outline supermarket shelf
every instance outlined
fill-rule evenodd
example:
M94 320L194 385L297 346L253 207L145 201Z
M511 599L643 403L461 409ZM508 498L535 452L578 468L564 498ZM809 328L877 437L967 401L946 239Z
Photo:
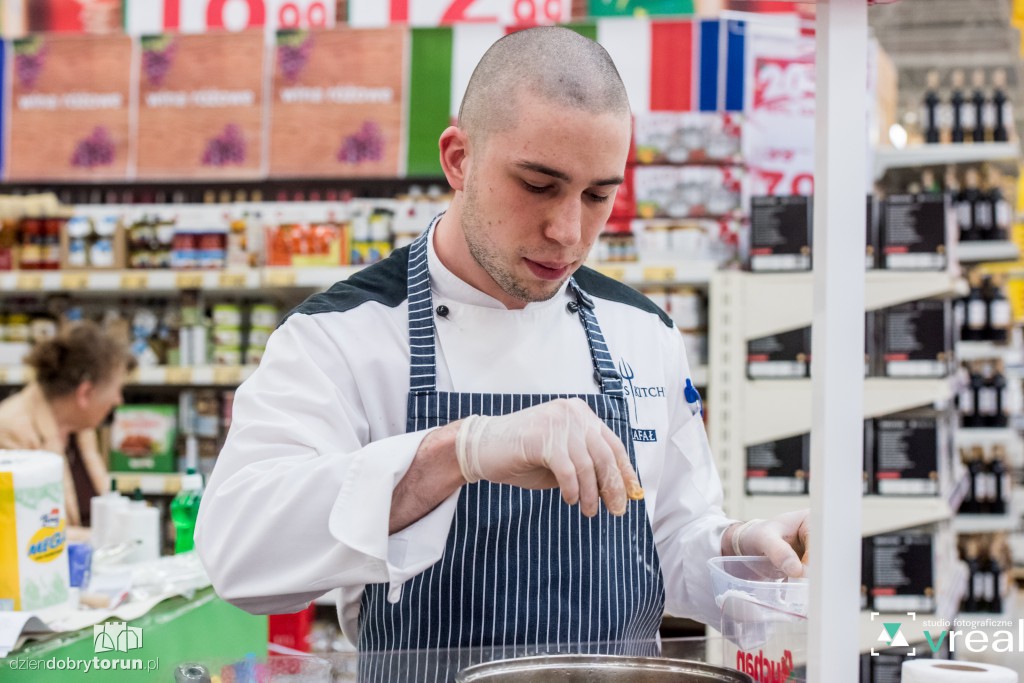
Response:
M169 292L193 289L208 291L242 291L272 289L324 289L359 272L364 266L340 266L336 267L273 267L201 271L169 270L13 271L0 273L0 295L46 292L64 292L121 293L137 291L150 292ZM615 279L631 284L652 284L706 287L719 266L715 262L695 261L660 261L652 262L589 264L597 270Z
M180 491L182 475L178 473L160 474L142 474L126 472L110 472L111 482L116 482L117 490L123 493L130 494L138 487L144 495L174 495Z
M192 289L201 289L209 291L232 291L260 289L263 285L264 273L258 269L197 271L139 270L46 271L16 271L0 273L0 293L13 294L44 292L65 292L120 293L137 291L154 292L167 292Z
M696 387L706 387L708 383L708 378L709 374L707 365L701 365L692 367L690 377Z
M141 367L127 380L127 385L148 386L191 386L195 387L216 386L236 386L249 377L256 370L255 364L245 366L217 366L171 367L163 366ZM32 377L32 369L23 366L0 366L0 386L23 385Z
M1015 243L1008 241L970 241L968 242L959 242L956 247L955 255L960 263L980 263L1002 261L1016 261L1020 255L1019 247Z
M1016 429L1009 427L1000 428L976 427L961 427L956 430L956 443L961 446L968 445L975 445L988 446L994 444L1013 444L1021 441L1021 434Z
M786 380L746 380L742 395L747 408L742 426L743 446L749 446L810 432L813 412L812 380L808 379ZM955 392L955 376L937 379L866 378L864 382L864 418L877 417L927 405L943 406L947 404ZM758 408L766 405L779 406L777 410L766 411Z
M946 497L916 497L864 496L862 511L862 536L870 536L940 522L951 518L963 497L966 485L959 485ZM741 519L767 519L786 512L810 507L809 495L779 496L762 495L752 496L742 497L742 509L737 517Z
M998 344L987 341L961 341L956 344L955 355L958 361L995 360L1002 360L1005 366L1011 366L1020 365L1024 360L1020 346L1012 344Z
M667 261L640 261L633 263L619 263L599 262L587 263L588 266L613 279L633 285L646 284L654 284L707 287L714 273L719 270L719 265L713 261Z
M779 274L767 273L739 273L740 293L744 315L743 326L745 339L752 339L807 326L812 323L814 288L812 272ZM952 271L923 272L890 271L880 270L867 273L865 295L865 310L876 310L906 302L953 294L957 291L958 279ZM787 305L779 306L784 301Z
M974 534L1016 531L1020 524L1020 512L1012 509L1008 514L1000 515L978 514L961 514L954 517L952 525L954 531L960 534Z
M1016 161L1020 155L1020 145L1014 141L1005 143L959 144L935 144L914 146L899 150L891 148L879 148L874 151L874 163L875 179L881 178L888 169L941 165L975 163L990 161Z
M902 630L913 647L916 642L918 647L927 647L924 640L923 631L937 629L925 629L918 623L924 620L942 620L950 622L957 616L960 605L967 588L968 570L963 562L957 561L943 582L942 576L936 588L938 598L935 613L918 613L913 621L906 612L882 613L866 611L861 613L859 645L860 652L869 652L872 648L881 649L885 646L878 639L883 627L883 622L900 622L903 626Z

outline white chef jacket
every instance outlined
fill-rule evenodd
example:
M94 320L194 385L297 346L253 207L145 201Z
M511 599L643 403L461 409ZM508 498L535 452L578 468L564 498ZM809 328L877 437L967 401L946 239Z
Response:
M239 387L234 400L232 426L202 499L195 538L196 548L220 597L254 613L292 613L332 589L339 588L339 620L346 636L356 643L360 599L365 584L388 582L390 600L397 601L403 584L441 559L458 499L458 491L423 518L396 534L388 535L392 493L410 465L426 431L405 433L409 385L408 308L404 294L358 303L337 287L301 305L271 336L259 368ZM644 441L634 441L638 469L664 577L667 612L718 625L719 613L711 589L707 560L720 554L721 536L731 521L722 512L722 491L703 425L682 394L689 371L680 333L662 319L643 296L615 281L600 278L602 291L591 291L595 312L615 364L623 374L632 429L642 430ZM439 391L534 394L599 392L581 320L566 307L574 298L565 285L554 298L514 311L459 279L440 263L431 241L428 256L433 304L448 306L447 317L434 316L437 338L437 387Z

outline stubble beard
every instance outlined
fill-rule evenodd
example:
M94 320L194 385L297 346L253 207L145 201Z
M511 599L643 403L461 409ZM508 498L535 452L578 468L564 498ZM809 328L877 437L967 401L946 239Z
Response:
M550 300L557 294L565 280L553 283L550 291L539 291L530 288L517 277L503 262L499 250L489 238L488 233L494 228L486 224L476 203L476 194L472 186L467 184L461 216L461 227L471 256L499 287L507 295L521 301L530 303ZM514 256L520 259L524 256L517 251Z

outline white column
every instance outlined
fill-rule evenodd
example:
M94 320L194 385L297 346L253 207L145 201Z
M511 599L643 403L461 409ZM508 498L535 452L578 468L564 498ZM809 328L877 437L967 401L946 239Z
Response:
M813 254L814 306L812 352L813 426L811 436L811 504L809 658L808 679L809 683L853 683L859 680L858 662L861 513L865 267L864 262L865 236L867 0L819 0L817 9L816 142Z

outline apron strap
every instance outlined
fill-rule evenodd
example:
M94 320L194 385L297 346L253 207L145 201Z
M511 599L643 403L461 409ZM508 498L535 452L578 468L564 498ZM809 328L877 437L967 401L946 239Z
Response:
M408 276L409 330L411 363L410 368L410 393L421 395L436 392L436 337L428 265L428 243L432 230L440 218L440 214L431 223L427 230L410 245ZM594 312L594 300L579 287L574 278L570 278L568 285L576 299L568 305L578 313L585 332L594 368L594 379L602 394L617 397L624 397L622 378L615 367Z

